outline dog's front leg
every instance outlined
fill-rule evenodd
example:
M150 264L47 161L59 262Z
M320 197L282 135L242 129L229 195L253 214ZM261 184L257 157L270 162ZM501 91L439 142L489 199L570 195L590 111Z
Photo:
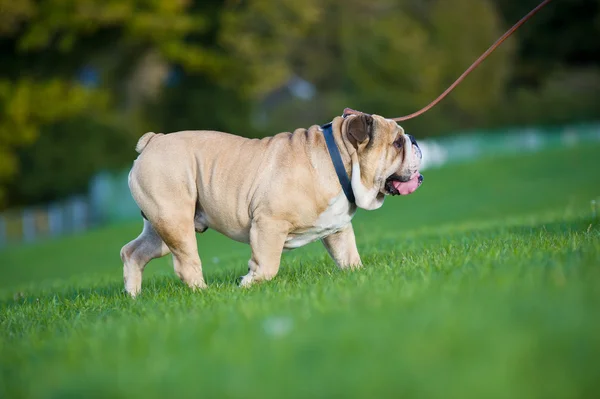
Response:
M341 230L322 239L323 244L334 261L341 269L362 267L362 263L357 249L355 237L352 225L350 222L348 225Z
M244 287L248 287L255 282L270 280L277 275L279 269L283 248L290 229L289 223L276 220L262 218L253 221L250 231L250 243L252 254L251 258L248 263L248 274L243 277L240 286Z

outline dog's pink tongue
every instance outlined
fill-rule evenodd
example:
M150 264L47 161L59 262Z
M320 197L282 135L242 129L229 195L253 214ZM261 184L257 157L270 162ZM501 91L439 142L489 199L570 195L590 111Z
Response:
M410 180L406 182L394 181L392 183L397 191L398 191L400 195L407 195L412 193L420 186L419 179L420 174L418 171Z

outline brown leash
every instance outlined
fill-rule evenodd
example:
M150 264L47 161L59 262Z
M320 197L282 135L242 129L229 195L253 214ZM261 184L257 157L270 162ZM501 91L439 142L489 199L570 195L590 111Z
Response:
M521 26L541 9L552 0L545 0L521 19L480 56L467 70L439 96L425 107L415 112L405 116L394 118L391 120L398 121L403 121L411 119L421 115L439 103L444 98L469 74L476 68L501 44ZM344 111L344 115L355 114L361 114L362 112L347 108Z

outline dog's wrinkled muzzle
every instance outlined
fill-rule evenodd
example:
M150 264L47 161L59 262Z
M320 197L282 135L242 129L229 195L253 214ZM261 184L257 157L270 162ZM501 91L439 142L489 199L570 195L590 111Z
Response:
M420 173L416 164L417 170L407 179L403 179L392 176L388 179L387 184L388 192L394 195L407 195L412 193L418 189L425 178ZM418 164L420 165L420 160L422 160L422 153L414 136L407 134L408 137L412 145L412 149L415 157L419 160Z

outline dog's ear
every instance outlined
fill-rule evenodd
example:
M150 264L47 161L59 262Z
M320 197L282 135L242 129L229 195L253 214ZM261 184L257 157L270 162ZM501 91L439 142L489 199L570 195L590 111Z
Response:
M345 118L350 115L357 115L362 113L359 111L354 110L350 108L345 108L342 115Z
M364 142L367 140L372 138L373 130L373 123L374 125L373 117L367 114L360 114L348 120L347 130L347 134L348 138L353 146L357 149L359 144Z

